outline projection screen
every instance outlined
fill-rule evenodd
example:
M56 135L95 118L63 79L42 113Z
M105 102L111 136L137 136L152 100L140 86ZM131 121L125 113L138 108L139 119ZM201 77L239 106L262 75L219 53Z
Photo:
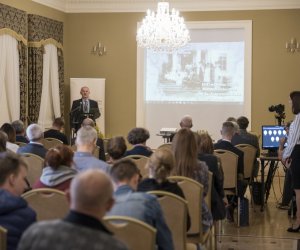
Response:
M241 21L186 22L191 36L191 40L186 46L171 54L153 52L149 50L137 48L137 97L136 122L137 126L146 127L150 132L150 138L147 143L151 148L155 148L164 142L158 134L161 128L179 128L180 119L185 115L191 115L193 119L193 130L207 130L214 140L219 140L221 124L230 116L237 117L242 115L247 116L251 121L251 85L252 21L248 20Z

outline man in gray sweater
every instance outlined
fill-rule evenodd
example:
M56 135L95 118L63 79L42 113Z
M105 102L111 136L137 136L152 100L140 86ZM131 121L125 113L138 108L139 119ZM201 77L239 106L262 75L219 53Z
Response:
M60 250L73 249L104 250L127 250L126 246L111 235L111 234L101 222L102 218L105 214L112 206L114 202L113 197L113 187L110 179L105 173L100 170L88 170L78 175L72 180L70 191L70 212L64 219L58 220L40 222L33 225L24 233L18 248L20 250L47 250L51 249Z

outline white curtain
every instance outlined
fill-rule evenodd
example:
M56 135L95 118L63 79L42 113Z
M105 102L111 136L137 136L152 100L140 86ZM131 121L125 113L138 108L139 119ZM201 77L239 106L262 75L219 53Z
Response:
M42 127L43 129L51 127L53 120L57 117L61 117L60 105L59 86L58 63L57 47L51 44L49 44L44 46L45 52L43 56L43 82L41 102L39 115L38 122Z
M0 114L0 126L6 122L11 122L20 118L20 94L19 68L19 64L18 43L16 39L9 35L4 34L0 36L0 105L1 109Z

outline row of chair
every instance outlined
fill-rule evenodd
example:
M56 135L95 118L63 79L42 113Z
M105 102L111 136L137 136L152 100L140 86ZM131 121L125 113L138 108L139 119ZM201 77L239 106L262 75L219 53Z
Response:
M43 146L48 150L49 149L58 146L56 145L60 145L64 143L60 140L55 138L43 138L42 141ZM15 143L21 147L26 145L26 143L22 142L17 142Z
M166 221L172 233L176 250L186 250L195 249L196 244L202 244L211 246L213 239L211 231L203 235L202 228L201 212L202 208L201 205L203 193L203 186L199 183L189 178L178 176L171 176L170 180L178 181L178 183L183 190L186 200L173 194L165 192L157 191L149 192L155 195L157 195L166 219ZM28 203L37 213L37 220L45 220L61 218L68 212L68 202L65 193L54 189L43 188L41 189L35 189L23 194L23 197ZM115 226L111 225L108 227L118 236L119 232L122 235L127 235L126 242L133 249L145 249L145 237L137 237L142 239L142 243L139 242L135 236L132 243L132 235L136 235L140 230L134 233L125 226L123 227L119 225ZM187 211L189 211L192 223L190 229L186 235L186 225ZM114 220L121 220L113 217L111 218L105 218L104 221ZM146 234L149 234L149 225L146 229ZM150 230L154 235L155 240L155 230ZM144 244L142 248L141 248L139 244ZM141 226L133 226L133 228L139 227ZM129 223L127 219L125 224Z

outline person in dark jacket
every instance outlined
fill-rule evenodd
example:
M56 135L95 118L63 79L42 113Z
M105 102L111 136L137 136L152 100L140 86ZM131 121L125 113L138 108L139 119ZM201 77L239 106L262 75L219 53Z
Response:
M14 128L16 132L16 142L29 143L28 139L25 136L25 128L24 123L20 120L15 120L17 121L13 121L11 124Z
M128 142L134 147L131 149L126 151L125 156L132 155L142 155L148 157L150 157L153 152L152 151L149 147L146 146L146 142L150 137L150 135L148 129L136 127L138 128L133 128L133 129L129 131L127 138Z
M37 124L32 124L27 127L26 134L30 141L31 142L24 146L19 148L17 152L18 154L29 153L37 155L44 159L47 152L47 150L43 145L41 142L43 137L43 132L41 127Z
M59 140L63 142L63 144L68 145L68 139L66 135L62 132L64 128L65 123L61 117L57 117L59 118L55 118L52 125L52 128L44 132L44 138L54 138Z
M214 221L220 220L224 219L226 214L225 209L225 205L223 200L225 196L224 193L223 184L224 180L223 171L220 164L218 164L218 159L213 153L213 143L211 138L208 133L201 133L196 135L198 147L198 160L203 161L207 164L209 171L213 172L213 179L211 195L211 208Z
M0 225L7 230L7 250L13 250L17 249L18 243L23 233L30 225L36 221L36 213L28 206L26 201L22 198L20 196L24 191L27 186L25 180L27 173L27 165L16 155L11 153L3 152L0 155Z

